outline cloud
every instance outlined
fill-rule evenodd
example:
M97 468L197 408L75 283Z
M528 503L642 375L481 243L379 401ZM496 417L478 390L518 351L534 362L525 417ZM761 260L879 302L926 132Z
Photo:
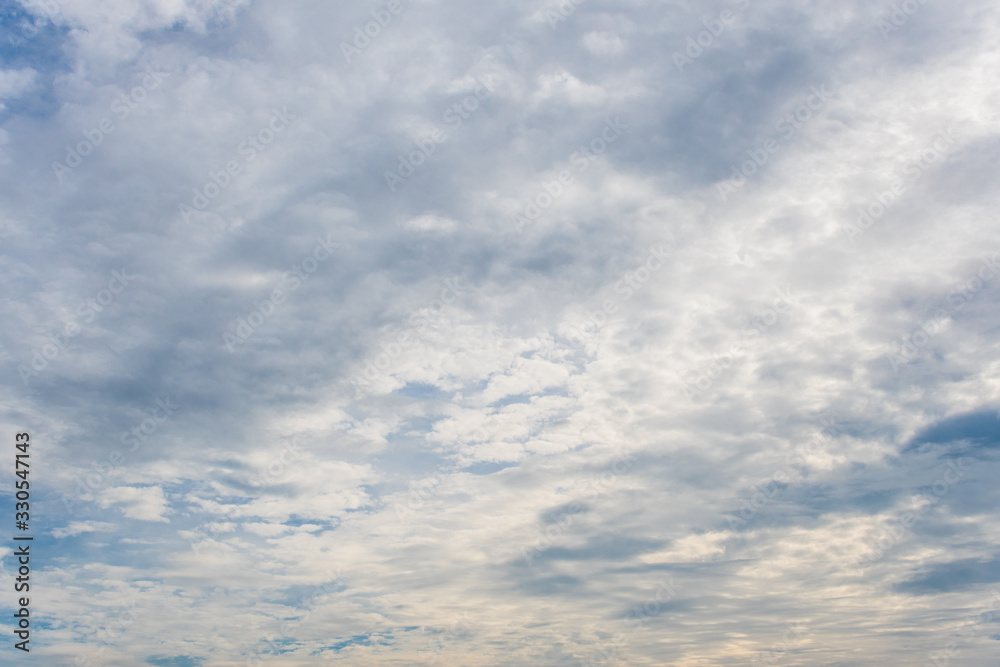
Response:
M623 40L618 35L613 32L605 31L592 31L585 34L582 41L585 48L596 55L616 55L622 52L624 48Z
M34 70L30 68L16 70L0 70L0 99L7 99L19 97L30 91L34 84L38 73Z
M972 441L984 447L996 446L1000 441L1000 416L995 410L987 409L981 409L970 413L952 416L928 427L918 434L908 446L909 450L928 444L946 444L959 441Z
M985 584L991 584L1000 581L1000 560L995 558L990 560L967 559L937 564L927 571L908 581L898 584L899 591L921 595L967 589Z
M431 0L371 3L121 0L109 3L2 3L0 98L0 264L5 316L0 331L6 433L32 433L31 509L50 526L35 540L60 539L59 558L42 564L46 662L111 664L386 663L575 665L613 659L629 664L725 665L759 658L799 624L809 631L778 656L789 664L921 664L948 644L963 617L985 609L995 574L997 519L997 252L996 6L983 0L945 4L721 0L705 6L648 2L475 5ZM962 646L961 661L995 662L993 642L978 636Z
M169 508L167 499L161 487L136 487L124 486L111 488L101 493L98 503L103 508L115 506L121 510L125 517L145 521L170 522L164 515L174 512Z
M70 537L89 532L107 532L115 530L116 526L112 523L83 521L85 522L71 522L64 528L57 528L52 531L52 535L57 538Z

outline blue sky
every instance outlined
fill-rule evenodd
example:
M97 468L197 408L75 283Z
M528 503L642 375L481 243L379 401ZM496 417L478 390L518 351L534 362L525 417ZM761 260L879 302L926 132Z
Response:
M995 664L1000 628L998 298L998 12L994 3L729 1L690 4L640 0L475 4L430 0L360 3L170 0L0 2L0 277L4 282L0 346L3 433L31 432L35 546L31 664L184 665L749 665ZM6 591L15 565L10 546L0 546Z

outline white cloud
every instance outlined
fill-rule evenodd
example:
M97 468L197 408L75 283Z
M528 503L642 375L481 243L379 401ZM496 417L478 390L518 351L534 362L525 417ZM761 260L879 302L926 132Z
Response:
M28 68L17 70L0 70L0 99L16 99L28 92L34 87L36 79L38 73L34 69Z
M98 502L101 507L106 508L114 506L121 510L125 517L144 521L169 522L165 515L174 512L169 507L167 499L161 487L126 487L111 487L101 493Z
M58 538L69 537L88 532L107 532L116 530L116 526L111 523L101 522L83 521L81 522L70 522L66 527L53 529L52 536Z
M621 53L624 48L624 43L620 36L612 32L604 31L592 31L585 34L582 39L582 43L586 49L597 55L616 55Z

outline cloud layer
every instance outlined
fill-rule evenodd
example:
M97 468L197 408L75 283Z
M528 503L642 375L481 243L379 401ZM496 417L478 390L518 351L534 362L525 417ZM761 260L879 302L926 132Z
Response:
M0 256L5 318L0 331L4 433L32 433L38 591L32 600L39 664L178 665L754 665L995 664L1000 604L997 497L1000 385L996 338L1000 251L996 186L1000 14L992 3L728 1L688 5L646 1L479 4L419 0L362 3L160 0L12 2L0 1ZM3 577L16 566L5 548Z

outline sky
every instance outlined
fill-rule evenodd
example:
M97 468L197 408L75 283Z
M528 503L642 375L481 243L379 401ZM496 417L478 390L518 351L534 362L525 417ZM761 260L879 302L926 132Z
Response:
M1000 314L1000 187L1000 13L995 2L730 0L683 3L652 0L281 2L254 0L0 0L0 432L6 445L0 494L12 534L0 541L4 661L28 664L194 667L353 665L995 666L1000 643ZM15 433L31 434L31 653L16 649L14 575Z

